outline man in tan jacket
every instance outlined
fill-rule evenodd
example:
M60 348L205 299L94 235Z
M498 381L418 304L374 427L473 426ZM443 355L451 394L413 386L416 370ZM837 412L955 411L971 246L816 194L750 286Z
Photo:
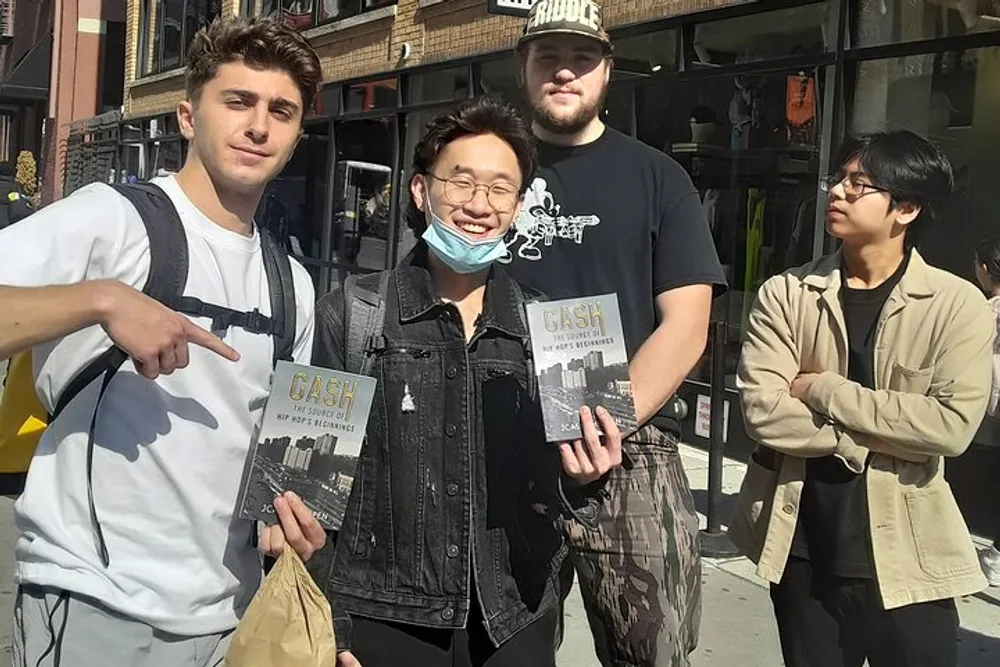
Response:
M835 163L837 170L822 186L828 194L827 231L843 242L839 252L767 280L752 311L738 376L747 430L759 444L751 459L730 531L732 539L757 565L757 573L768 581L787 667L860 667L867 658L871 667L950 667L956 665L958 616L954 598L981 590L986 584L964 521L943 474L945 458L965 451L984 415L989 391L993 321L984 297L973 284L928 265L913 246L920 232L949 199L954 179L946 157L925 140L907 131L866 135L846 143Z

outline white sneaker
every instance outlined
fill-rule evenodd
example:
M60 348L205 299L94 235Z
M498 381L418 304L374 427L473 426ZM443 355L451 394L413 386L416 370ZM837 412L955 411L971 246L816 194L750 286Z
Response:
M1000 552L996 548L992 546L979 552L979 561L984 574L988 580L990 586L996 587L1000 587Z

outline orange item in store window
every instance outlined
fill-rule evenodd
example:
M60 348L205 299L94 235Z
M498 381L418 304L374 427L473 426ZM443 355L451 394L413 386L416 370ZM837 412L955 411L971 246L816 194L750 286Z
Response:
M816 118L816 100L815 81L813 77L802 74L787 76L786 95L786 120L791 127L799 127L807 124Z

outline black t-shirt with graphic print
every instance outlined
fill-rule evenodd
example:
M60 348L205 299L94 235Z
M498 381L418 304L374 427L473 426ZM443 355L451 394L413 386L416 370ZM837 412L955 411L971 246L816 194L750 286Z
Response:
M600 138L584 146L564 147L540 143L540 168L526 195L522 211L508 239L508 270L516 279L555 300L617 292L629 360L658 324L654 297L670 289L695 284L713 284L716 295L725 291L725 279L705 217L700 196L685 170L670 157L609 127Z

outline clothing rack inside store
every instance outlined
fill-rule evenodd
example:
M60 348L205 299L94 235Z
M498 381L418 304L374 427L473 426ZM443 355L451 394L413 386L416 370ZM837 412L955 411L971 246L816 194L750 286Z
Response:
M702 200L719 256L726 268L730 285L729 299L715 307L720 311L712 317L721 317L728 322L725 350L727 376L734 373L747 314L747 309L764 277L809 260L806 255L811 249L812 216L819 173L819 150L814 146L758 147L746 149L734 149L711 144L678 143L668 147L668 153L687 170Z

